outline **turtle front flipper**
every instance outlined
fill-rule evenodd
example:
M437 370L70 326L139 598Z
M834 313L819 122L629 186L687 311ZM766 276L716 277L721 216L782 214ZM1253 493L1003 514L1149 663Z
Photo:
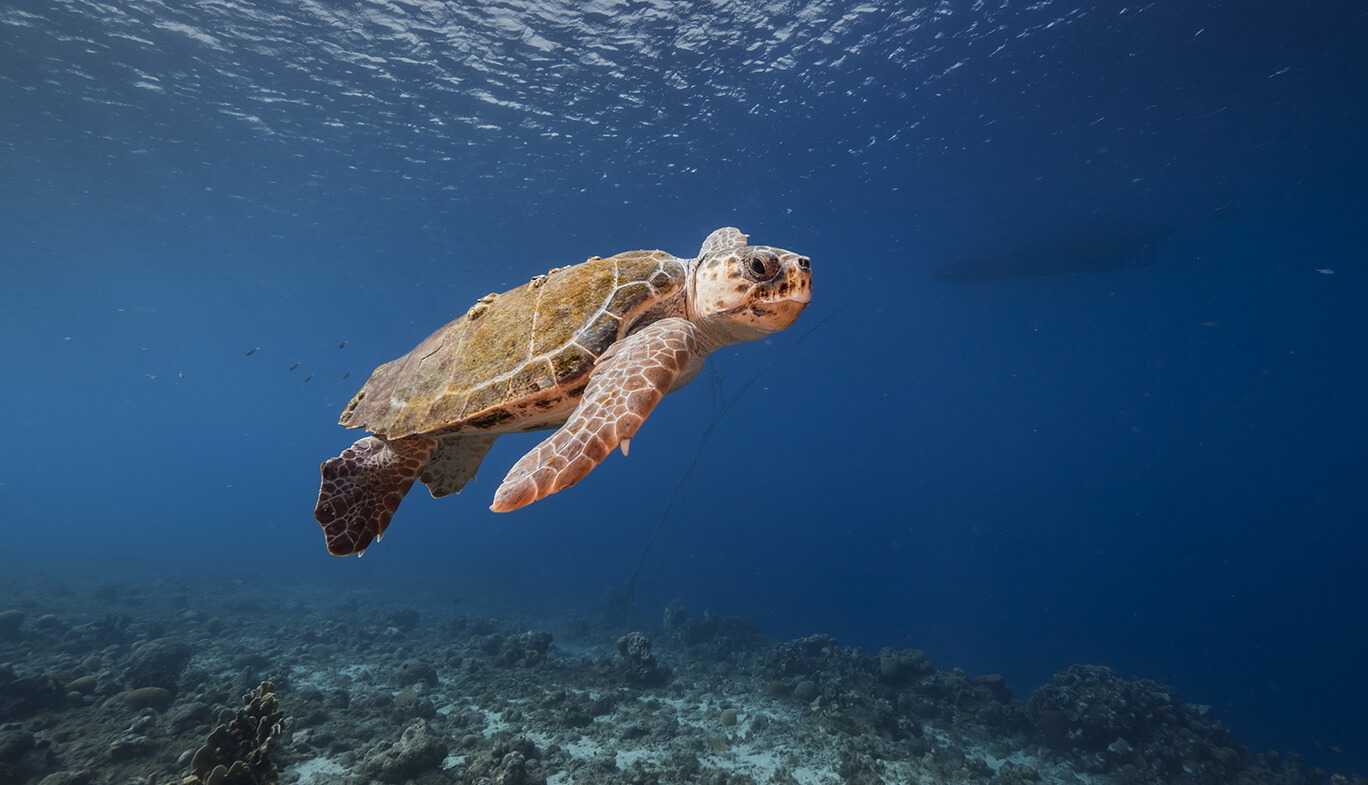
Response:
M743 234L736 227L723 227L711 233L705 240L700 250L700 257L724 250L745 247L748 241L748 235Z
M374 436L368 436L356 442L339 456L321 464L322 480L314 517L323 528L329 552L335 555L362 554L373 539L380 539L398 506L427 463L438 442L433 439L412 437L390 441Z
M613 345L598 361L577 408L560 429L520 459L510 470L496 493L491 509L496 512L512 511L569 487L583 478L621 444L626 454L628 442L661 399L683 376L685 381L696 374L702 359L698 352L698 327L685 319L673 317L657 321Z

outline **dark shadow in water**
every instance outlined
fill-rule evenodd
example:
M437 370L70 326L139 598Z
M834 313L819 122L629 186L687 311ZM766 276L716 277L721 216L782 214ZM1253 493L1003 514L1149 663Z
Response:
M930 277L939 282L957 284L973 284L1011 279L1074 274L1145 266L1153 262L1158 244L1172 232L1172 227L1155 224L1130 224L1118 222L1095 222L1037 237L996 250L976 255L967 255L931 268Z

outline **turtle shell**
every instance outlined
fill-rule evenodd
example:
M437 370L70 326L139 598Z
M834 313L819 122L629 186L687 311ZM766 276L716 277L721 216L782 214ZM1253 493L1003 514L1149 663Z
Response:
M633 251L551 271L503 294L485 296L465 314L442 327L407 354L378 368L341 414L340 424L350 428L365 428L390 440L417 434L432 435L478 431L492 433L536 430L560 425L572 411L598 358L613 344L634 329L661 318L684 314L684 287L690 263L660 251Z

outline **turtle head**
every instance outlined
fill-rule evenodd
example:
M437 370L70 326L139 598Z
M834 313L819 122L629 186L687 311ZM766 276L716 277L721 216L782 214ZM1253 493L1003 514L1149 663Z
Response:
M706 252L698 259L694 267L691 291L690 315L696 323L728 344L755 340L790 327L810 301L811 293L810 259L793 252L773 247L744 245Z

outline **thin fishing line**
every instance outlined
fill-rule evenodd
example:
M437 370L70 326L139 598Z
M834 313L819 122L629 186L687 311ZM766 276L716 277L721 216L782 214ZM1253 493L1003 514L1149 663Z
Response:
M824 316L776 355L719 407L715 404L721 389L720 374L714 371L714 414L702 434L699 442L686 468L677 482L667 503L624 588L624 592L629 599L633 593L642 567L663 528L672 509L678 504L681 518L685 495L690 485L703 450L716 426L725 415L761 377L795 348L834 317L864 298L865 295L857 295ZM660 565L646 583L650 586L659 578L667 563L674 540L670 540L662 556Z

